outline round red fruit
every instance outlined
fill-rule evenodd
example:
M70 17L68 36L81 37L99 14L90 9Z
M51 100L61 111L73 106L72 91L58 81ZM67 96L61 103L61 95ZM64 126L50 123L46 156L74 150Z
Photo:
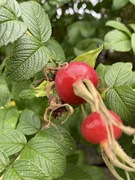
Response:
M86 117L82 123L81 127L81 131L84 138L85 139L89 142L95 144L100 144L108 139L106 127L105 122L100 116L97 112L95 112ZM117 127L113 125L114 136L116 140L119 139L122 134L122 130ZM118 123L122 123L122 121L118 115L114 112L109 110L109 114L110 112L114 118L115 118ZM108 125L110 131L110 127L108 123Z
M83 62L70 62L67 66L63 67L57 72L55 80L55 85L56 91L59 97L65 102L69 104L80 104L85 102L83 99L75 95L73 89L73 85L77 80L82 79L88 79L93 83L96 88L98 84L98 76L95 70L89 65Z

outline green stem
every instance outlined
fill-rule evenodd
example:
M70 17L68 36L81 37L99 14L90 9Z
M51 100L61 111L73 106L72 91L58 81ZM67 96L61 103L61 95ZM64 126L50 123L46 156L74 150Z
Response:
M87 115L85 104L81 104L81 106L80 107L83 115L83 119L88 116Z

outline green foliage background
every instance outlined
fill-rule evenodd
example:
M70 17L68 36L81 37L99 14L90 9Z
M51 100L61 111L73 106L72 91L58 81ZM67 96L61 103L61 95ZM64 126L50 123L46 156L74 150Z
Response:
M104 0L100 1L78 0L37 0L33 1L13 0L0 1L0 99L0 175L3 180L18 180L22 179L27 180L31 179L40 180L68 180L72 179L77 180L99 180L103 179L103 170L93 164L89 164L86 160L86 149L92 147L96 149L99 155L98 147L87 143L82 137L80 131L80 125L83 119L83 115L79 107L74 107L74 114L70 117L66 123L61 125L67 114L65 114L57 121L51 118L57 127L52 126L48 127L44 126L44 115L45 109L49 106L45 89L48 81L41 81L44 77L44 67L51 66L57 67L60 63L73 61L84 61L94 67L95 67L100 78L100 83L98 89L102 96L108 108L118 113L125 125L135 126L134 117L135 119L135 74L134 70L135 60L135 0ZM123 135L119 141L124 150L135 159L135 151L134 138ZM118 171L125 179L124 172L118 169ZM135 179L135 173L131 173L131 179ZM90 109L86 106L87 113L90 113Z

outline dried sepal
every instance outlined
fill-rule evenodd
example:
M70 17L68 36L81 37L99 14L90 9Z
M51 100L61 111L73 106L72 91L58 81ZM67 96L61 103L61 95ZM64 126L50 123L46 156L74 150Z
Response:
M102 143L101 142L101 146L100 144L102 150L106 155L112 164L117 167L129 172L135 172L135 166L134 168L135 163L133 166L133 163L131 167L130 165L132 164L130 164L131 162L130 163L128 158L128 161L126 157L126 160L124 155L125 153L120 146L116 140L112 140L114 141L111 141L111 146L110 143L107 141L106 141ZM121 149L121 153L118 153L120 152L116 150L118 149Z
M106 120L107 122L111 122L112 124L118 127L125 133L129 135L134 135L135 133L135 128L129 127L131 126L126 126L114 120L116 119L109 113L108 114L108 110L105 105L100 95L96 89L91 81L87 79L83 79L85 80L79 80L76 82L75 82L73 86L75 94L80 97L82 98L91 105L92 109L100 114L102 118Z
M105 152L102 150L101 156L102 154L102 159L103 159L106 165L114 176L119 180L124 180L117 172L114 166L110 160L108 158Z
M127 155L116 140L115 141L114 135L113 126L115 126L119 128L125 133L128 135L134 135L135 133L135 129L129 126L125 126L124 124L117 121L116 120L109 112L104 103L99 93L94 86L92 82L87 79L83 79L85 80L78 80L78 81L74 83L73 87L74 89L74 93L78 96L82 98L87 102L90 104L91 108L92 111L96 111L101 117L104 121L106 127L107 135L107 139L105 142L101 142L100 144L102 152L102 157L104 161L112 173L117 179L122 180L123 180L123 178L119 176L119 175L115 169L114 167L116 167L120 168L125 171L126 176L128 180L130 179L129 174L129 172L135 172L135 166L134 159L133 159ZM109 123L109 128L108 126Z
M54 127L55 125L55 124L51 122L51 118L54 117L55 119L59 119L57 118L61 117L64 112L67 112L67 116L65 120L61 122L63 123L70 117L73 112L73 108L68 104L62 102L61 99L60 99L56 97L52 96L52 98L51 96L48 102L49 102L49 106L50 107L46 108L44 115L44 121L46 125L46 127L49 127L50 126L50 122Z

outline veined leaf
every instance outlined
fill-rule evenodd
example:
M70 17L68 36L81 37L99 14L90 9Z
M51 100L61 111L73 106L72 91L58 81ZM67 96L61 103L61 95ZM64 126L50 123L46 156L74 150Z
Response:
M131 40L131 45L134 53L135 55L135 33L132 33Z
M99 54L102 50L103 49L103 45L98 48L94 50L91 50L87 52L76 57L73 61L76 62L76 61L79 62L84 62L88 64L93 67L95 66L95 63L97 58Z
M30 110L27 110L27 109L23 111L20 117L19 122L17 126L17 130L22 132L22 133L26 135L30 135L34 134L39 131L40 127L40 120L37 114L34 112Z
M19 38L26 32L27 28L26 24L24 22L18 21L19 16L20 18L21 12L21 11L18 4L16 0L8 0L6 4L0 8L0 47L4 45L6 45L10 42L14 42L15 41Z
M33 100L35 98L36 94L36 91L35 93L34 88L28 88L30 89L21 90L23 91L19 94L19 98L25 101L26 100Z
M11 95L6 82L1 76L0 81L0 106L3 106L4 107L8 105L10 101L11 97Z
M58 144L63 152L64 155L69 155L73 153L76 148L75 145L75 143L72 137L66 129L60 126L57 126L58 129L54 128L56 127L51 126L50 128L45 128L45 127L40 131L39 132L37 135L37 137L47 137L53 141Z
M10 162L8 157L6 153L4 151L0 150L0 173L3 171Z
M23 37L18 40L15 44L14 48L6 62L6 74L10 80L18 81L22 81L28 79L29 79L42 69L44 68L47 63L49 58L48 51L46 47L41 45L39 41L34 38L33 36L25 35Z
M111 21L107 21L106 25L114 28L124 32L128 35L130 36L128 37L131 37L131 33L127 27L122 23L118 21L110 20Z
M16 101L18 101L20 96L20 93L24 91L25 90L29 89L31 84L31 80L27 80L25 81L19 82L15 82L13 83L12 92L13 99Z
M23 159L29 160L30 162L36 164L39 168L43 169L42 170L46 175L47 176L51 178L56 178L63 175L64 171L65 171L66 159L64 155L63 155L60 147L50 139L45 137L34 137L34 138L30 140L26 146L25 146L20 155L20 158Z
M11 129L1 129L0 132L0 149L4 151L8 156L12 155L20 151L25 145L27 141L25 137L21 132Z
M34 2L30 1L32 2L24 2L20 4L22 10L22 14L21 16L24 22L26 23L31 34L41 42L45 42L50 38L51 34L51 26L50 21L47 14L45 12L41 5L33 1Z
M16 180L14 179L19 180L33 180L31 179L36 180L47 180L49 179L41 169L36 166L36 164L32 164L32 163L26 160L16 160L18 161L14 161L13 163L4 175L3 180Z
M9 128L15 129L16 127L17 122L18 120L19 114L18 110L12 108L10 109L0 109L0 129Z
M106 73L104 79L105 77L105 83L109 86L111 87L116 86L132 85L135 84L135 74L132 70L132 64L130 63L125 63L120 62L113 64Z
M107 93L106 97L107 103L109 106L109 108L117 113L119 113L118 114L126 125L129 125L135 127L135 120L134 122L135 116L135 92L131 87L127 86L122 86L118 87L115 87L110 89Z
M99 78L104 80L104 77L106 73L110 67L109 65L103 65L101 62L101 65L100 63L96 69L97 74L98 73Z
M91 175L84 171L83 170L83 169L73 164L68 164L66 168L66 170L64 176L61 177L55 180L92 180L92 179Z
M124 33L118 30L113 30L109 32L105 35L104 41L104 45L105 49L111 49L117 51L123 52L127 52L131 50L131 42L128 36Z
M65 55L63 50L60 44L55 40L51 38L51 39L48 40L45 44L45 46L49 49L50 53L50 59L51 57L52 61L51 60L49 61L53 64L52 60L53 61L54 61L54 65L57 65L55 63L61 63L65 61Z
M113 0L113 8L115 9L119 9L126 5L127 4L129 0Z
M21 90L23 91L19 94L19 98L25 100L31 100L35 98L36 97L42 97L47 96L46 91L45 92L46 86L47 86L49 82L46 80L43 81L43 82L36 87L32 86L34 85L30 85L30 87L28 87L28 89ZM40 78L40 79L44 78L44 76Z
M21 15L21 10L19 6L19 5L16 0L8 0L6 4L0 8L0 23L5 22L11 20L17 20Z

